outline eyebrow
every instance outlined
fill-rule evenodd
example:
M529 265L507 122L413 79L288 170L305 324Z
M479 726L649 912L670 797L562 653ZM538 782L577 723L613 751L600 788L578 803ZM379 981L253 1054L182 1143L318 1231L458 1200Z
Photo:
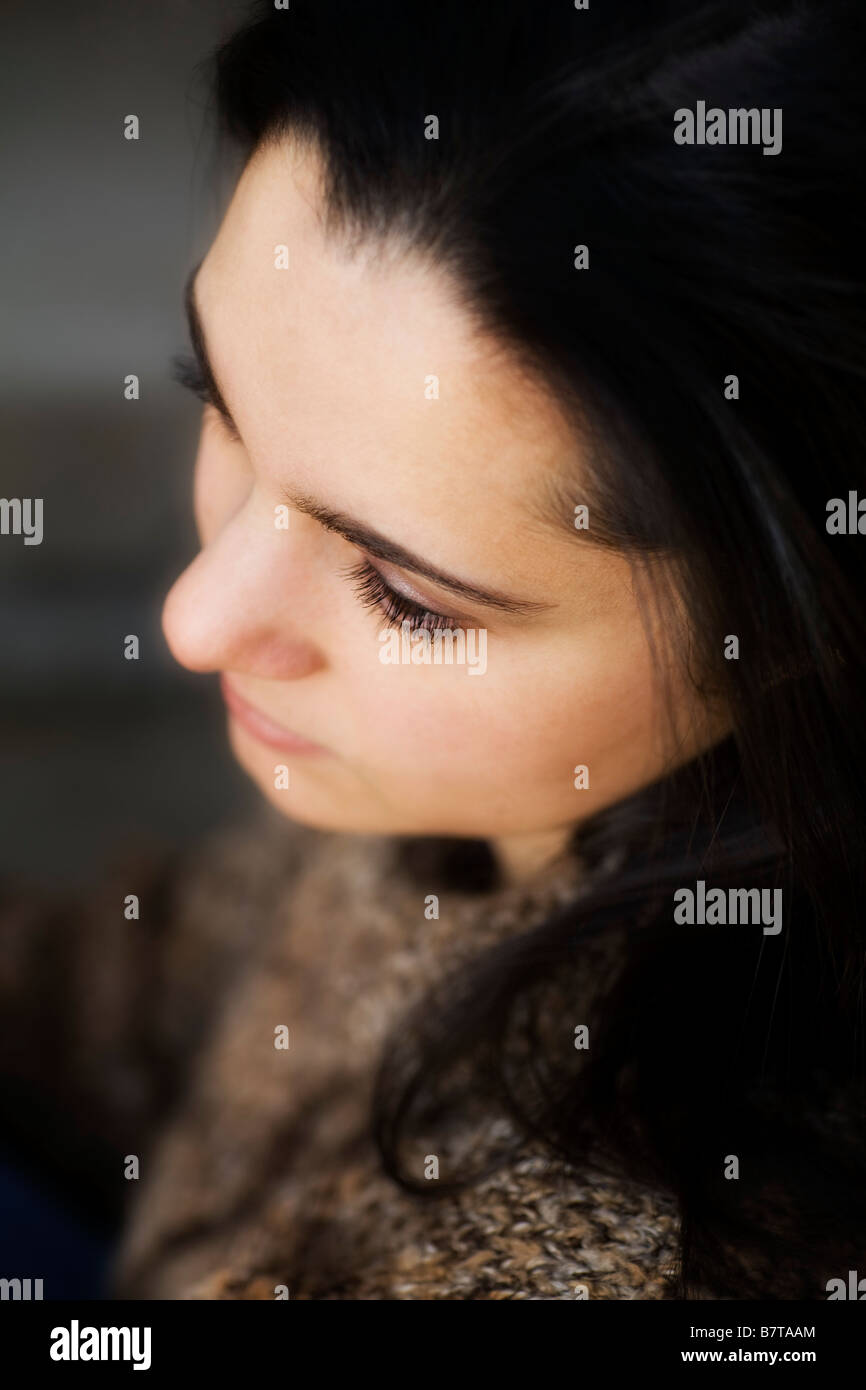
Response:
M289 504L317 521L327 529L342 536L351 543L364 549L381 560L422 576L461 597L488 607L515 614L528 614L550 610L555 604L514 598L499 591L481 587L449 574L352 517L327 507L309 496L284 487L282 491ZM195 299L195 279L202 263L200 260L189 273L184 288L184 304L193 351L216 408L240 439L240 434L215 377L208 352L204 330Z
M212 403L235 434L240 440L240 433L228 407L215 377L207 347L205 334L195 297L195 281L202 262L200 260L192 269L187 278L184 289L183 300L193 352L212 399Z
M309 496L284 488L283 493L289 503L299 511L312 517L329 530L336 532L349 541L388 563L418 574L466 599L513 614L528 614L552 609L556 604L517 599L496 590L486 589L449 574L355 519L325 506Z

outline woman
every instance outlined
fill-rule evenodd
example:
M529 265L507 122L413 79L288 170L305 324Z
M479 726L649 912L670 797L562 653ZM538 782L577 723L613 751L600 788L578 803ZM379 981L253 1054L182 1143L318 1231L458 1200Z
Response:
M141 933L111 943L94 923L79 928L97 991L75 1035L91 1125L142 1173L112 1285L118 1296L185 1298L823 1298L863 1250L863 622L857 499L864 495L864 316L856 171L863 155L862 22L848 4L476 4L297 0L285 11L266 4L216 54L217 108L244 161L223 225L186 290L194 353L176 371L207 402L196 463L195 508L202 549L166 598L164 634L183 666L221 675L233 751L274 808L254 841L233 841L140 889ZM113 1050L117 1072L102 1074L92 1033Z

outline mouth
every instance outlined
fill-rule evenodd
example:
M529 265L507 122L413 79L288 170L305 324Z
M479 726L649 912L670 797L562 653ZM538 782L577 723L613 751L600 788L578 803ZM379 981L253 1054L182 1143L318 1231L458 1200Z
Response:
M221 690L231 718L247 732L260 742L284 752L299 755L325 752L323 747L282 726L247 701L237 693L227 676L223 673L220 677Z

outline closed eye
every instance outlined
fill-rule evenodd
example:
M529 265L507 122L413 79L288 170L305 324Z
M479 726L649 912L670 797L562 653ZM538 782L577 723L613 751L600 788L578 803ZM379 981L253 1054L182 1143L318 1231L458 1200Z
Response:
M395 625L407 621L413 631L422 629L433 630L447 628L452 629L459 625L453 617L436 612L414 602L390 587L379 572L365 558L358 563L343 570L344 574L354 583L356 593L363 605L382 614L388 623Z

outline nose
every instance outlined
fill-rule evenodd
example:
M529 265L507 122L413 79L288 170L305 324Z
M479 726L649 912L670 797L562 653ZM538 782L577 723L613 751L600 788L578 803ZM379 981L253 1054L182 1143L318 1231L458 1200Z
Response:
M175 582L163 603L162 628L171 653L180 664L194 672L228 671L271 679L299 679L324 667L326 657L309 633L311 614L304 617L302 540L274 527L273 519L251 499L201 551ZM286 601L293 593L297 599L293 607Z

